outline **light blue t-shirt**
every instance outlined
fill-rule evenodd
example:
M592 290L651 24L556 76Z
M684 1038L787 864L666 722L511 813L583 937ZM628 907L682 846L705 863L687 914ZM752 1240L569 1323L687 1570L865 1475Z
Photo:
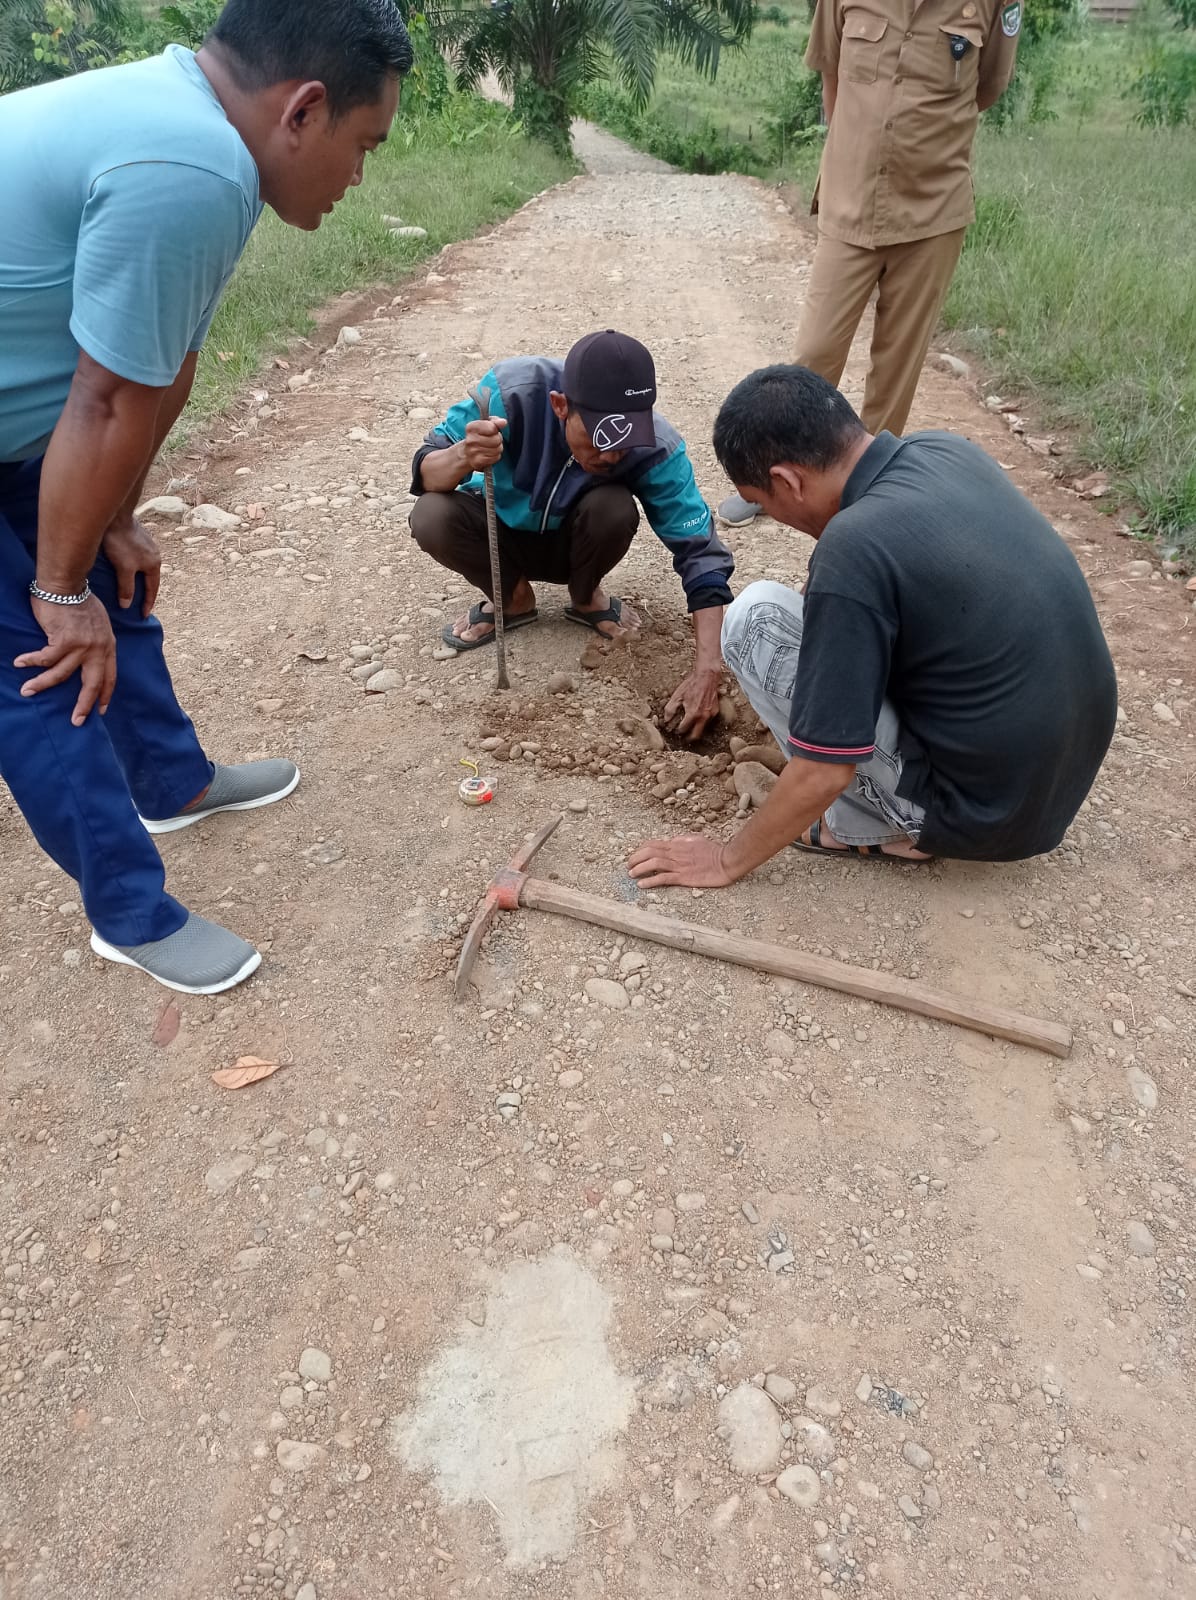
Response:
M63 408L81 348L94 360L123 378L152 387L170 386L188 352L201 346L217 304L261 211L257 168L190 50L171 45L161 57L83 74L0 98L0 461L24 460L42 453Z

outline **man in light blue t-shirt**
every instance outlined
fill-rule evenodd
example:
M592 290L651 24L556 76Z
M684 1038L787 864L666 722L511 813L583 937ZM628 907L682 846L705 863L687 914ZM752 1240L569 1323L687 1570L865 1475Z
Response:
M165 892L163 865L149 835L182 828L214 813L263 806L292 792L300 773L288 760L221 766L210 762L174 695L153 610L161 570L158 547L133 516L150 466L189 396L199 351L217 304L264 205L295 226L313 231L362 174L364 155L386 139L412 49L394 0L231 0L198 54L173 46L157 59L89 73L0 98L0 713L0 772L43 849L79 883L97 954L136 967L183 993L216 993L248 977L262 959L252 944L188 911Z

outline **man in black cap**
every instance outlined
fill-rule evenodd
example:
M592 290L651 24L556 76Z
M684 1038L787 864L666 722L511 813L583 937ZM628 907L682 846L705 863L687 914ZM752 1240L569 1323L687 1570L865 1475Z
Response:
M411 530L420 547L441 565L466 577L485 597L443 631L444 644L463 653L487 645L495 637L482 473L492 467L501 559L505 630L536 622L539 613L530 579L569 586L566 618L613 639L639 628L635 611L604 591L603 580L627 552L639 524L640 508L672 556L695 624L695 661L664 710L686 736L697 738L717 712L722 669L720 633L734 565L697 487L684 442L670 423L655 413L656 383L653 359L641 342L609 329L590 334L572 347L564 362L548 357L518 357L498 363L480 382L490 393L490 418L483 421L473 400L457 402L421 445L413 462Z

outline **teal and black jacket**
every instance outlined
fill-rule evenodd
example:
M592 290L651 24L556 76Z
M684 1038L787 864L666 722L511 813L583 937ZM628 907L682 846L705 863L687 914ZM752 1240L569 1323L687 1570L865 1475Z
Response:
M552 535L586 492L605 483L623 483L640 502L651 526L670 553L684 589L690 612L730 604L733 557L715 534L712 516L698 489L683 439L667 420L655 413L656 447L632 449L602 477L587 473L572 459L562 425L550 406L550 392L563 393L563 363L546 357L519 357L497 363L480 382L490 390L490 415L507 418L503 455L493 470L497 519L514 530ZM467 424L480 415L472 399L456 403L419 448L413 462L412 493L422 494L421 463L428 453L463 441ZM482 493L482 477L478 473L460 485L457 492Z

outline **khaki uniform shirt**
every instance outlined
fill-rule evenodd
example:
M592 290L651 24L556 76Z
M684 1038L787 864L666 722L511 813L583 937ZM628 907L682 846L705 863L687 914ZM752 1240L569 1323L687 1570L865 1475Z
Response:
M979 111L997 101L1012 77L1021 23L1021 0L819 0L805 60L809 67L837 79L837 96L812 207L822 233L846 243L873 248L926 238L963 228L975 219L971 159Z

